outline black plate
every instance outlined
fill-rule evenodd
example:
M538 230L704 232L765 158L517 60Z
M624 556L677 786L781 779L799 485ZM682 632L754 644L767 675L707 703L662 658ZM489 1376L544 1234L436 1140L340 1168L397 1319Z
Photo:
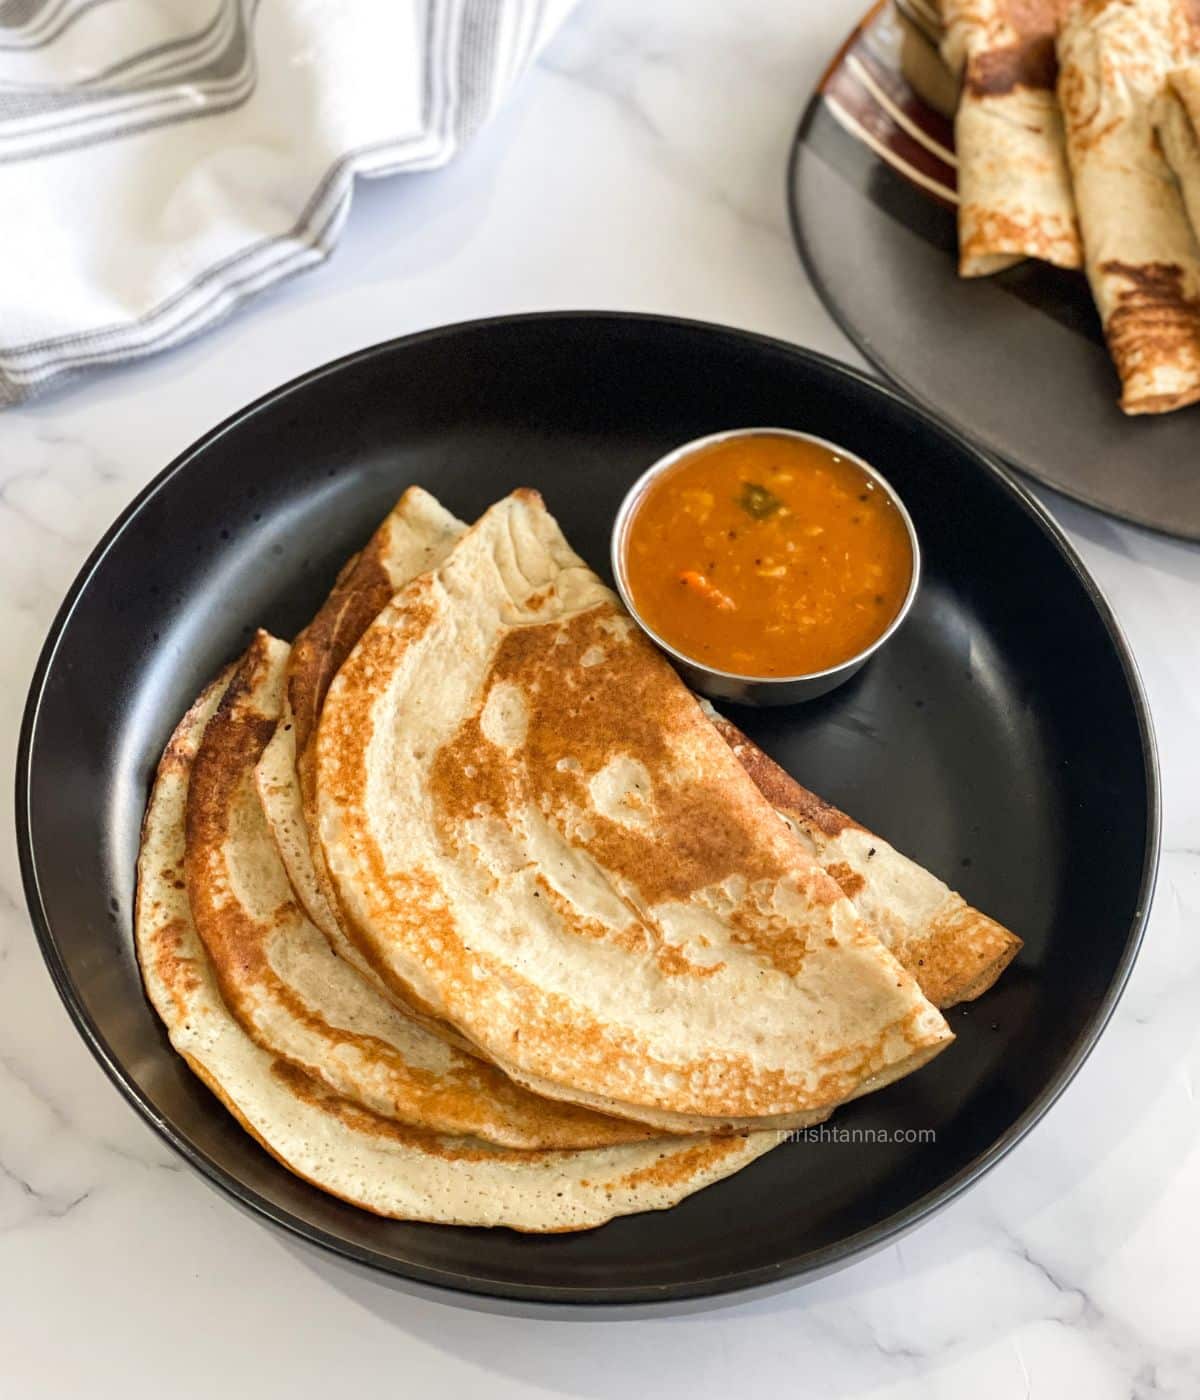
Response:
M794 144L787 182L793 229L806 269L825 305L860 351L893 382L988 450L1062 493L1117 516L1178 536L1200 540L1200 407L1158 416L1126 417L1117 406L1119 387L1085 277L1030 260L992 278L958 278L954 166L937 154L953 146L953 125L923 104L900 73L898 31L890 0L880 0L840 50L807 109Z
M210 1181L268 1219L355 1260L417 1280L503 1297L562 1302L624 1302L710 1294L829 1268L887 1240L954 1196L1011 1147L1062 1090L1100 1033L1133 962L1151 890L1157 850L1157 788L1150 727L1133 665L1105 604L1054 524L1021 489L948 430L886 390L820 356L733 330L648 316L556 314L489 321L429 332L365 351L298 380L233 417L171 465L122 516L85 566L53 626L28 697L18 768L18 822L26 894L48 966L84 1038L126 1098ZM984 1000L951 1016L959 1041L921 1073L836 1115L839 1129L934 1130L937 1141L787 1143L739 1175L665 1213L622 1219L592 1233L544 1237L383 1221L308 1188L258 1148L175 1056L143 995L131 948L130 917L140 818L158 753L181 711L259 624L289 636L314 612L337 570L409 482L423 483L467 519L516 485L538 486L579 551L605 572L609 527L626 486L665 449L704 432L750 424L787 425L840 441L876 464L905 498L923 542L927 574L914 612L898 637L850 685L807 707L737 715L753 737L798 776L948 880L1027 939L1023 956Z

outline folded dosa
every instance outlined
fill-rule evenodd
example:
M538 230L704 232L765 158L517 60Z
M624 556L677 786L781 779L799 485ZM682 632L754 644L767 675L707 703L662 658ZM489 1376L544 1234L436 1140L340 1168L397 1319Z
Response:
M1056 95L1055 32L1071 0L943 0L942 13L945 29L941 52L950 70L962 76L962 90L955 118L955 141L958 164L959 271L964 278L993 274L1029 256L1071 269L1084 265L1066 153L1062 118Z
M1156 125L1166 158L1177 178L1194 235L1200 238L1200 64L1194 64L1171 73L1157 110Z
M368 543L343 569L327 601L297 639L288 659L283 714L254 772L260 800L295 893L337 954L410 1018L459 1050L479 1052L456 1028L437 1017L345 924L316 839L313 774L315 725L330 681L355 643L397 589L441 560L466 527L420 487L409 487ZM594 1100L595 1113L554 1121L536 1115L537 1096L525 1094L533 1102L524 1108L523 1134L537 1133L548 1144L562 1140L625 1141L641 1132L630 1123L616 1123L609 1115L622 1107L601 1099ZM687 1133L732 1126L699 1118L639 1110L639 1120L670 1132ZM506 1142L515 1125L506 1109L489 1104L494 1118L491 1139ZM808 1126L828 1116L825 1109L788 1117L786 1127Z
M468 528L419 487L410 487L364 549L344 567L326 603L298 639L289 656L282 714L254 772L261 806L294 892L335 953L412 1023L408 1038L430 1033L461 1052L452 1077L430 1088L432 1096L417 1097L395 1065L386 1088L391 1100L365 1099L379 1111L425 1125L438 1112L431 1125L454 1132L454 1121L443 1122L446 1111L474 1114L476 1135L514 1146L591 1145L646 1137L645 1124L682 1135L734 1126L690 1116L639 1110L639 1125L611 1116L622 1107L597 1097L592 1112L575 1105L555 1104L512 1083L497 1071L491 1071L506 1089L471 1072L480 1052L455 1028L439 1018L345 927L335 893L329 884L315 832L312 746L316 719L332 676L362 633L397 589L446 555L452 542ZM431 1047L421 1046L418 1055L403 1041L398 1048L407 1055L409 1076L422 1074L426 1060L436 1058ZM783 1127L806 1127L828 1117L825 1109L789 1116ZM363 1087L352 1082L341 1090L364 1100Z
M438 1223L508 1227L535 1232L591 1228L620 1215L671 1206L693 1192L740 1169L779 1142L774 1133L716 1139L669 1139L577 1152L514 1152L465 1137L419 1132L342 1100L288 1062L257 1046L228 1011L193 921L183 877L186 811L191 770L205 728L220 704L229 673L209 687L180 723L163 754L143 827L135 918L135 942L148 996L164 1023L174 1047L249 1133L296 1175L350 1203L385 1216Z
M854 903L865 923L916 979L926 997L941 1009L975 998L992 986L1023 945L1017 936L970 905L935 876L797 782L724 717L711 710L712 721L759 788Z
M785 829L681 682L568 545L534 492L518 492L491 509L456 545L443 565L401 591L368 629L328 689L316 742L317 833L340 910L358 940L404 985L512 1077L544 1094L621 1111L729 1123L808 1117L918 1067L950 1041L950 1031L915 983L863 924L850 901Z
M937 879L802 786L758 749L738 728L702 700L702 706L754 782L799 833L815 857L855 903L869 930L889 947L934 1003L942 1008L979 995L992 985L1020 946L1020 939L969 906ZM382 578L399 585L444 556L466 527L427 493L416 487L407 490L365 549L343 571L327 603L298 640L289 660L289 690L301 715L318 716L329 680L349 650L390 597L378 584ZM313 881L308 832L296 782L295 734L306 731L305 752L310 753L312 721L279 725L258 767L259 791L297 892ZM319 893L320 907L329 908Z
M473 1135L497 1144L523 1149L591 1147L648 1138L647 1129L530 1094L495 1069L421 1028L331 950L325 938L297 906L259 800L253 770L280 716L289 647L261 631L250 645L206 731L191 776L187 814L186 883L192 914L228 1007L253 1040L341 1095L392 1120L434 1131Z
M1059 36L1059 89L1091 286L1122 386L1121 407L1128 414L1166 412L1200 399L1200 248L1187 217L1179 188L1153 129L1169 72L1194 53L1197 37L1195 10L1189 0L1086 0L1067 17Z

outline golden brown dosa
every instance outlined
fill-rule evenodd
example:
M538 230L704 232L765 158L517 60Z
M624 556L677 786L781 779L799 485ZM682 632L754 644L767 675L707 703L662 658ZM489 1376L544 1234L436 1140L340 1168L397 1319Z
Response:
M992 986L1022 946L1020 938L973 907L939 879L843 813L800 785L728 720L713 711L712 722L765 796L810 847L815 858L854 902L867 925L915 978L929 1000L942 1009L978 997Z
M295 901L259 800L254 768L279 719L289 647L259 631L236 670L217 712L208 723L191 775L187 813L186 881L191 912L228 1008L252 1039L273 1055L285 1059L340 1096L397 1122L438 1132L468 1134L499 1145L523 1149L595 1147L650 1138L646 1128L532 1095L496 1070L419 1026L333 951Z
M859 874L869 882L873 897L854 901L871 932L888 945L934 1003L943 1007L980 995L995 981L1020 946L1020 939L960 901L940 881L875 837L873 842L887 859L865 858L855 834L865 830L784 773L735 726L705 703L704 707L752 779L775 806L797 824L817 860L853 900ZM303 636L310 638L303 666L296 666L295 648L290 666L292 690L302 711L316 716L335 668L328 655L337 636L338 663L388 600L376 580L404 580L413 559L428 560L427 545L441 557L466 527L417 487L408 490L361 556L372 561L355 583L358 561L344 569L332 596ZM286 791L295 785L290 737L278 730L268 750L287 754L282 770L259 767L260 789L270 816L282 804L287 812ZM298 808L284 820L296 837L290 868L308 863L308 832ZM407 528L394 529L395 517L409 515ZM294 843L285 833L284 848Z
M340 909L390 973L513 1077L539 1091L579 1102L612 1104L632 1118L644 1111L739 1123L815 1113L921 1065L951 1038L944 1022L899 964L865 928L850 902L782 825L677 677L566 543L534 492L518 492L489 511L440 566L397 595L365 633L329 688L319 722L316 751L318 834Z
M1030 256L1067 268L1082 267L1083 257L1066 154L1062 118L1056 95L1055 35L1060 19L1072 0L943 0L941 8L945 31L941 50L950 70L962 76L962 91L955 119L955 140L958 162L960 274L967 277L989 275Z
M1200 248L1187 217L1179 188L1153 128L1169 73L1196 51L1198 14L1189 0L1086 0L1068 16L1058 39L1059 93L1066 122L1069 156L1086 251L1088 277L1122 386L1121 407L1128 414L1167 412L1200 399Z
M253 1042L229 1013L195 928L183 878L185 815L191 769L206 726L219 705L229 672L208 688L177 727L162 757L144 824L138 866L135 941L146 990L177 1051L248 1132L293 1173L345 1201L384 1216L441 1223L508 1227L533 1233L591 1228L620 1215L667 1207L748 1164L780 1141L775 1133L713 1139L669 1139L577 1152L513 1152L469 1138L419 1132L350 1104Z

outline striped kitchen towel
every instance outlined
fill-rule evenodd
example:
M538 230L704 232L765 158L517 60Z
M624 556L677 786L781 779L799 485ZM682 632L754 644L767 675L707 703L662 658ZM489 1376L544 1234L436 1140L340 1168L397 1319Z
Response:
M14 404L81 370L150 355L211 327L252 293L325 260L336 242L349 209L354 178L433 168L447 162L491 113L557 26L572 0L82 0L0 0L0 405Z

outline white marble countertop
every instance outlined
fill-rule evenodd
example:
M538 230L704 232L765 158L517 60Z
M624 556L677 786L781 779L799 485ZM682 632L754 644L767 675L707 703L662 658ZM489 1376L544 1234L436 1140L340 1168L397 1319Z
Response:
M1111 600L1136 652L1157 722L1165 792L1165 845L1157 902L1134 978L1104 1040L1050 1116L981 1184L900 1244L821 1282L697 1315L605 1322L516 1320L404 1295L271 1233L217 1198L125 1106L79 1041L45 974L25 913L6 802L0 873L0 1396L289 1395L388 1391L507 1397L815 1393L834 1396L1200 1397L1200 783L1200 548L1156 537L1053 498L1049 501ZM864 0L784 5L727 0L585 0L505 113L452 169L360 188L343 245L329 267L268 295L201 343L0 416L0 717L7 785L27 682L48 623L81 562L121 506L182 447L238 406L293 375L359 346L433 324L507 311L585 306L671 312L744 326L856 359L804 280L786 229L782 172L798 112Z

